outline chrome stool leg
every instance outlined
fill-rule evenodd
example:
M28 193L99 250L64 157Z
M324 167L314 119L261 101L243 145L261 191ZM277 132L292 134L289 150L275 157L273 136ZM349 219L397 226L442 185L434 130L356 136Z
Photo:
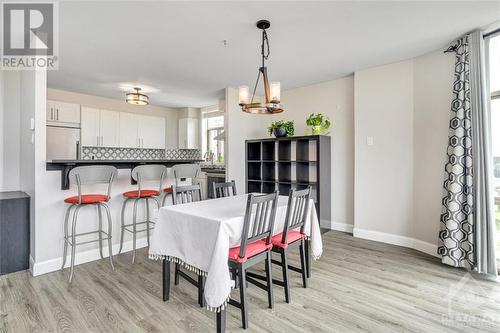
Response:
M125 211L126 205L130 199L128 197L123 203L121 214L121 226L120 243L120 247L118 253L119 254L121 253L123 246L124 237L125 227L124 228L125 222L124 220L125 216Z
M78 216L79 211L81 207L81 205L77 205L74 212L72 224L71 246L71 262L70 271L69 284L70 282L71 284L74 273L75 254L76 244L76 233L75 235L76 229L76 224Z
M66 211L64 223L64 241L63 256L63 260L61 268L61 270L63 270L65 266L67 258L68 240L68 225L70 213L74 205L69 205Z
M112 221L110 212L109 208L106 204L102 204L106 212L108 221L108 247L110 264L113 270L115 270L114 263L113 264L112 244Z
M147 241L148 249L150 246L150 214L149 199L147 198L145 199L146 205L146 225Z
M136 252L136 236L137 232L136 228L137 214L137 204L139 200L138 198L136 199L134 199L133 214L133 251L132 264L136 263L135 262Z
M99 220L98 227L98 234L99 242L99 250L101 259L103 259L102 242L103 239L102 234L102 216L101 205L99 204L97 204L98 216L98 222Z

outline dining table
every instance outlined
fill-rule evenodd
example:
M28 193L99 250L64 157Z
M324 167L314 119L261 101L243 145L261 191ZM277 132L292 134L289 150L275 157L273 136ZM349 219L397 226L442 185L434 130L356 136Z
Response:
M233 196L162 207L159 211L158 218L151 239L148 258L162 261L162 279L163 301L168 301L170 293L170 263L175 263L205 278L204 289L203 293L207 309L216 313L217 332L224 332L226 311L231 292L235 285L230 273L228 263L228 253L230 248L239 246L241 239L248 194ZM314 202L311 198L307 210L304 226L304 232L306 236L306 256L315 260L319 259L323 250L320 227ZM286 219L288 196L278 196L278 200L273 235L281 233Z

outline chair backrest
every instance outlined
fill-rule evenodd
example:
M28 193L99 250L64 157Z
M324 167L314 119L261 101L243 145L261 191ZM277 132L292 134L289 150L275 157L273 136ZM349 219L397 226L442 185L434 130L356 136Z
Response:
M311 189L309 186L307 189L302 190L298 190L291 189L289 193L288 203L286 217L282 235L282 243L285 244L287 243L288 231L294 229L301 228L299 232L304 233L304 228L305 220L307 216L308 206L310 201Z
M201 169L199 165L197 164L177 164L173 166L172 165L171 171L173 174L175 180L175 184L177 185L179 179L184 178L193 179L199 176Z
M100 165L96 165L92 166L81 166L71 169L68 176L71 183L76 183L78 188L78 195L80 199L82 192L82 185L101 184L108 184L107 195L110 196L111 189L111 185L114 180L117 176L118 172L116 168L112 166Z
M201 186L198 184L194 185L184 186L180 186L172 185L172 197L173 205L186 203L198 201L202 200Z
M265 239L267 245L271 244L272 236L276 214L278 198L278 191L275 191L274 193L263 195L248 194L246 209L244 220L244 223L241 240L240 251L239 255L241 258L245 257L247 244L257 240Z
M158 181L159 191L161 191L165 175L166 175L167 169L164 165L141 165L134 168L131 173L132 178L137 182L139 193L143 187L143 182L150 181Z
M234 179L233 181L220 183L213 182L213 189L214 197L217 198L225 197L234 196L238 193L236 193L236 187Z

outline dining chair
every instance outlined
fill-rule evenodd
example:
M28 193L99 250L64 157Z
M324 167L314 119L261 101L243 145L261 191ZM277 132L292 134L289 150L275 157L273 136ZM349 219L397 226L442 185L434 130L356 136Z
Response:
M194 179L201 173L201 169L199 164L175 164L170 170L173 176L176 186L184 186L188 185L187 183L191 182L190 185L194 185ZM172 194L173 186L168 186L163 189L165 195L162 200L162 206L165 206L166 201L168 196Z
M216 198L235 196L237 195L235 181L233 180L229 182L218 183L214 182L212 183L214 196Z
M167 169L164 165L141 165L134 168L131 172L132 179L137 182L137 190L128 191L123 193L125 199L122 206L121 215L121 232L119 254L122 251L125 231L132 233L133 239L133 247L132 264L135 264L136 252L136 244L137 234L141 232L146 232L147 236L147 243L149 248L150 242L150 237L151 225L155 224L150 217L150 212L149 201L151 200L155 202L160 210L160 204L157 198L161 195L161 191L164 179ZM137 222L137 205L140 200L144 200L146 205L146 217L145 221ZM132 223L128 224L125 223L125 214L126 206L129 201L133 201L133 212ZM144 187L147 182L154 182L158 184L158 189L145 189ZM145 224L146 227L137 231L137 226ZM132 230L128 228L132 226Z
M229 249L229 258L228 263L234 279L237 275L238 286L240 293L240 302L230 298L229 304L237 307L241 310L242 320L242 325L245 330L248 326L248 311L246 301L246 294L247 282L267 291L269 308L273 308L272 273L271 261L272 235L275 220L278 198L278 190L273 193L262 195L249 194L247 200L246 208L240 246ZM265 260L266 281L266 285L249 276L247 277L247 269L251 268Z
M71 169L68 176L71 183L76 183L78 192L78 195L69 197L63 201L69 205L66 211L64 223L64 237L63 260L61 270L65 268L67 256L68 245L71 245L71 255L69 283L71 283L74 275L75 254L76 246L98 241L99 245L100 258L103 258L103 253L102 244L105 239L108 243L109 258L112 269L114 270L111 238L112 240L112 223L110 211L106 203L110 200L111 186L118 173L116 168L112 166L81 166ZM81 233L77 233L77 222L80 208L91 205L97 207L98 219L98 229L94 231L90 231ZM103 184L107 185L107 190L106 194L83 194L83 187L87 185L94 185L97 184ZM78 236L87 236L91 234L98 234L97 239L77 242ZM102 215L102 209L106 211L108 225L107 232L103 231L102 224L103 220ZM72 209L73 213L72 219L71 234L69 234L69 222ZM85 221L87 225L89 221Z
M283 281L273 281L284 288L285 294L285 302L290 303L290 291L288 273L289 269L296 272L301 273L302 277L303 287L307 289L307 280L306 247L304 227L308 211L308 205L310 204L311 188L309 187L306 189L297 191L292 188L289 193L288 203L286 217L282 233L276 235L272 237L272 251L281 255L281 261L273 260L273 263L281 266L283 277ZM288 264L287 253L293 248L299 248L299 252L301 264L301 269Z
M180 186L172 185L172 201L173 205L175 205L199 201L203 200L202 199L201 185L197 184L196 185ZM179 277L183 277L188 282L197 287L198 291L198 302L201 307L205 307L205 302L203 293L204 289L205 277L199 274L197 280L193 279L190 275L182 270L179 263L175 263L174 280L174 284L177 285L179 284Z

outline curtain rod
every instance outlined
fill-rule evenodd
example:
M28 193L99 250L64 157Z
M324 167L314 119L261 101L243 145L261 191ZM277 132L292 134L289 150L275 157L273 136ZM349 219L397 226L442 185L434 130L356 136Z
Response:
M486 38L490 36L494 35L498 33L500 33L500 28L496 29L483 35L483 38Z

